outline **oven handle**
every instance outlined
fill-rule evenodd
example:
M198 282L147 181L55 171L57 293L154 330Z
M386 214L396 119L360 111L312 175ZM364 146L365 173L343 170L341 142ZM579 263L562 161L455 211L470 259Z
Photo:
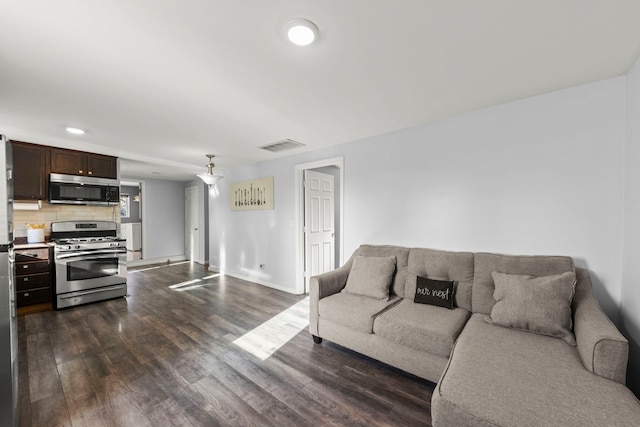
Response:
M68 296L62 296L58 295L59 299L69 299L90 294L103 292L115 290L119 290L125 287L123 286L125 285L118 285L114 286L86 291L79 293L74 291L74 295Z
M127 249L111 249L101 250L87 251L67 253L60 254L56 254L55 258L56 260L69 258L78 257L89 255L110 254L125 254Z

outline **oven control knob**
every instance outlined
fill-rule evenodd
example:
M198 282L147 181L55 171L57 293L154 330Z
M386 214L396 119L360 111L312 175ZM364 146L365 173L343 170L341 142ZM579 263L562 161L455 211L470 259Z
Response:
M82 247L79 245L75 245L75 249L79 249Z

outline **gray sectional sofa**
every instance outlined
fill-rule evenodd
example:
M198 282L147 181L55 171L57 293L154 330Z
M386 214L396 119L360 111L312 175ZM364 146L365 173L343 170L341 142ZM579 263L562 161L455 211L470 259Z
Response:
M317 344L326 339L436 383L431 406L432 423L436 426L619 426L640 425L640 403L625 384L629 344L599 307L593 295L588 271L575 267L571 257L545 256L516 256L482 253L458 252L391 246L362 245L342 268L312 278L310 282L310 332ZM454 299L452 308L416 302L426 293ZM446 286L438 291L428 287Z

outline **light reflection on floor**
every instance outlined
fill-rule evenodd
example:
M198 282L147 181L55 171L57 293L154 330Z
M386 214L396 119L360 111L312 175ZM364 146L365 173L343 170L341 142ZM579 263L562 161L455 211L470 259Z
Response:
M205 280L214 278L219 277L219 274L212 274L214 275L207 276L199 279L195 279L175 284L169 286L170 289L181 292L198 288L205 286L211 285L214 283L209 283L205 282Z
M300 332L308 326L309 322L309 296L288 308L239 338L232 342L246 351L262 360L265 360ZM194 279L167 286L172 290L180 292L187 291L214 284L218 282L207 282L208 279L212 279L220 276L219 272L199 279ZM142 271L157 268L162 268L165 266L159 266L137 271Z
M265 360L302 330L308 326L309 322L309 297L305 298L234 341L232 342L246 351L262 360Z
M181 261L183 262L178 262L151 267L139 269L132 269L128 270L128 273L134 273L147 271L155 269L170 267L177 265L188 263L192 262L190 261Z

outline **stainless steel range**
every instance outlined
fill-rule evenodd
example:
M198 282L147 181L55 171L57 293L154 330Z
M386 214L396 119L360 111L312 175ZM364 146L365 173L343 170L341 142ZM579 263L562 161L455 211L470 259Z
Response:
M55 267L56 309L123 296L127 294L126 240L121 238L117 237L117 223L108 221L65 221L61 222L53 222L51 226L51 237L55 244Z

